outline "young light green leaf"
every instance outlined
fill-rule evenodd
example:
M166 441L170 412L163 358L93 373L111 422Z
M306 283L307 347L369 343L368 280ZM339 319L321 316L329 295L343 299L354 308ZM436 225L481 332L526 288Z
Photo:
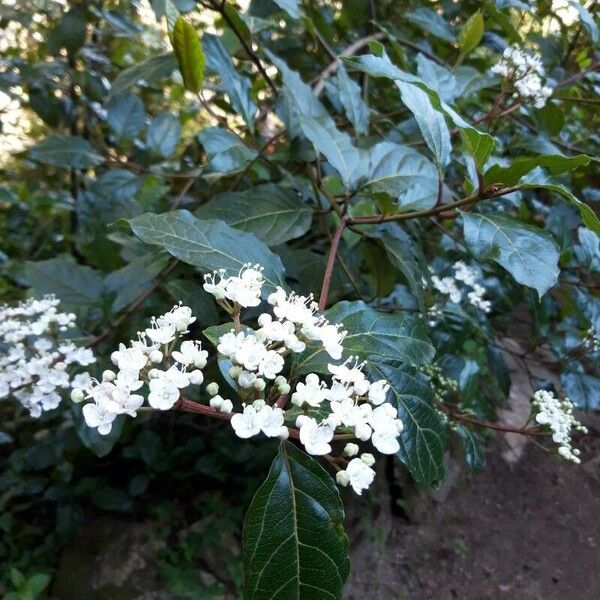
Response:
M300 199L294 190L271 184L257 186L241 192L227 192L213 197L209 202L198 209L195 214L202 219L213 219L222 220L232 227L253 233L269 246L275 246L304 235L309 230L312 220L312 209Z
M378 364L369 365L369 371L373 379L385 379L391 386L387 397L397 408L399 417L402 421L404 426L399 438L400 448L397 456L406 467L416 482L424 486L430 486L440 481L444 476L443 457L446 433L444 424L434 405L434 398L430 387L424 379L413 371L401 371L397 365Z
M380 363L387 363L395 361L401 361L410 365L418 365L425 364L433 358L435 351L426 334L426 330L421 320L411 315L398 313L394 314L384 314L370 307L361 301L350 302L342 300L324 313L331 323L340 324L348 333L343 343L344 349L344 357L357 356L362 360ZM311 344L297 359L293 368L296 373L308 373L313 372L328 373L327 365L332 361L321 345Z
M478 46L483 36L484 30L484 19L482 13L478 10L465 22L460 31L458 37L459 47L462 55L468 54Z
M237 273L245 262L261 264L264 268L266 287L272 290L283 283L284 267L279 257L268 249L266 245L251 234L234 229L222 221L199 220L186 210L179 210L161 214L149 213L127 220L136 236L146 243L160 246L175 257L204 271L211 271L223 268Z
M553 239L547 232L500 215L487 215L468 212L463 214L463 221L465 242L469 250L480 260L493 260L507 270L517 282L537 290L540 297L557 282L559 271L558 265L559 249Z
M477 131L472 128L466 128L461 131L465 148L473 157L477 169L480 173L493 152L496 143L494 138L488 135L480 135Z
M287 442L283 442L266 479L256 493L246 515L243 532L243 547L245 582L244 600L341 600L343 588L349 572L348 541L343 529L344 510L335 482L317 461Z
M179 16L175 22L172 35L172 41L175 55L183 80L185 88L191 92L198 93L202 87L204 79L205 62L205 58L200 40L193 25L188 22L183 16Z
M65 168L83 169L96 166L104 162L104 158L100 155L96 153L90 143L86 140L79 137L53 133L34 146L29 151L29 155L32 159L45 164L58 167Z

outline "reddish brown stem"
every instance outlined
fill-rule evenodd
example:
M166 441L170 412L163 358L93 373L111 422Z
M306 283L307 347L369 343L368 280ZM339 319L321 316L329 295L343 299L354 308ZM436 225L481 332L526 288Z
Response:
M331 247L324 275L319 303L319 308L321 311L325 310L327 304L333 271L340 240L348 221L345 216L341 220L336 230L331 243Z

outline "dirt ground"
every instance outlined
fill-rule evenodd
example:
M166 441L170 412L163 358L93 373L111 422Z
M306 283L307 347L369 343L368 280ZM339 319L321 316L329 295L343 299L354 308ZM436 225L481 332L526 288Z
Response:
M600 429L596 423L589 423L592 435L583 440L583 465L576 466L557 459L528 444L521 459L515 464L508 464L500 455L507 445L501 437L492 443L487 454L488 464L482 472L473 475L450 491L443 502L432 502L432 507L418 524L400 516L390 516L383 510L377 518L375 531L365 529L352 551L353 568L346 596L346 600L421 600L438 599L485 600L489 599L548 600L597 600L600 596ZM360 532L360 518L353 514L352 518Z

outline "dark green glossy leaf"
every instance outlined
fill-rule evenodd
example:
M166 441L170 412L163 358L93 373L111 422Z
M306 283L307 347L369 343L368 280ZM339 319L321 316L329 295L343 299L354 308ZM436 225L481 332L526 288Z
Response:
M434 405L433 394L425 379L412 371L402 371L394 365L374 364L369 367L373 379L386 379L390 385L389 400L397 407L399 416L404 426L399 439L401 446L398 457L407 468L416 482L424 486L430 486L440 481L444 476L443 459L446 433L444 424Z
M144 106L140 99L135 95L131 93L127 93L115 97L111 100L107 107L106 119L117 139L132 139L143 129L145 122L145 113Z
M238 272L245 262L261 264L264 268L264 275L267 289L282 285L284 268L280 258L270 251L265 244L256 238L253 234L239 231L221 221L199 220L186 210L179 210L161 214L148 213L128 220L133 232L144 242L162 247L175 257L204 271L210 271L223 268L232 272Z
M487 215L468 212L463 214L465 242L469 250L480 260L493 260L503 267L520 283L537 290L540 297L557 282L559 271L558 265L559 253L557 245L547 232L500 215Z
M53 133L37 144L29 150L29 154L32 159L48 165L65 168L83 169L99 165L104 161L104 158L96 152L88 141L79 137Z
M317 461L287 442L283 442L271 467L268 477L258 490L246 514L243 533L243 546L245 581L244 600L341 600L342 592L349 570L348 541L343 529L344 511L335 482Z
M272 184L255 186L243 192L228 192L213 197L209 202L198 209L195 214L200 218L222 220L234 228L253 233L269 246L274 246L304 235L309 230L312 219L312 211L308 205L303 202L295 191Z
M342 329L348 332L343 344L344 348L344 357L357 356L361 359L379 363L401 361L411 365L426 364L433 358L435 351L427 337L425 327L421 320L412 315L400 314L387 314L379 312L360 301L350 302L343 300L324 313L331 323L342 323ZM327 365L333 361L321 346L309 345L306 351L299 356L294 365L294 369L297 373L328 372Z
M364 135L368 132L369 118L369 111L368 107L362 99L360 86L350 78L344 66L340 64L338 71L337 79L340 101L349 120L352 124L357 135Z

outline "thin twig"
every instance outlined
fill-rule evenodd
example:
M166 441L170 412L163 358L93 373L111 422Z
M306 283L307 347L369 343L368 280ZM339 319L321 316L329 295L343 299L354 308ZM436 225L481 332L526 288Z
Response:
M343 217L338 226L332 239L330 251L324 275L319 303L319 308L322 312L326 308L336 257L341 237L347 224L347 219Z

